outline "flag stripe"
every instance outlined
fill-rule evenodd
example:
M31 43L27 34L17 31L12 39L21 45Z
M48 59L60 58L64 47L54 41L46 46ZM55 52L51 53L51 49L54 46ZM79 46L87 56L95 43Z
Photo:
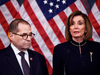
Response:
M91 40L95 41L100 42L100 38L94 28L93 27L93 32L92 39Z
M98 9L95 8L97 8L95 4L94 3L94 8L93 6L92 10L89 15L90 20L95 30L99 36L100 38L100 27L98 23L98 20L95 19L98 19L99 15L98 11L99 13ZM93 11L94 9L95 11L96 12ZM97 15L98 13L98 17Z
M75 7L76 5L77 9L88 15L86 11L85 7L82 1L83 0L78 0L75 2Z
M100 12L100 0L96 0L96 5L98 8Z
M100 19L99 21L100 15L100 13L98 8L96 4L95 3L91 11L93 15L97 21L100 26ZM94 10L95 10L95 11L94 12Z
M65 40L65 39L61 32L57 26L54 20L52 19L48 21L48 22L52 28L53 30L60 42L64 42Z
M11 14L7 8L5 4L1 6L1 11L3 15L4 16L6 21L7 21L8 24L10 24L10 23L13 19L13 18ZM9 15L9 16L8 17L8 15Z
M17 12L13 5L12 4L10 0L9 2L8 2L5 4L6 6L13 18L16 16Z
M69 8L71 7L67 7L64 11L68 19L69 16L72 12L73 11ZM66 18L66 20L67 20L67 19Z
M5 48L4 43L3 45L1 38L0 41L0 49L1 49Z
M31 2L31 0L29 0L30 5L32 8L36 16L44 29L50 39L54 46L55 44L56 46L57 42L59 42L58 38L57 37L53 31L47 20L38 6L35 0ZM33 3L32 4L32 2L33 2ZM52 34L51 35L51 33L52 33ZM55 41L55 42L54 43L54 41Z
M0 39L1 39L4 46L7 47L8 46L10 42L7 36L7 35L2 27L1 23L0 26Z
M51 71L52 69L51 65L50 67L50 62L48 62L48 60L44 54L42 53L41 49L38 44L35 40L36 39L32 39L32 46L36 52L40 53L40 54L44 55L44 56L47 61L46 60L47 67L49 72L53 72ZM51 73L48 74L51 75Z
M61 32L63 36L65 37L65 33L64 35L65 30L65 26L59 15L57 15L53 18L57 26ZM62 42L65 42L67 40L62 40ZM66 38L64 38L64 39L65 39Z
M52 54L53 53L53 49L52 49L54 46L50 40L48 36L41 25L38 19L30 6L31 5L27 2L29 1L27 1L23 3L25 8L27 8L24 10L26 10L32 21L40 34L44 41L50 50ZM32 16L31 14L32 12ZM48 39L48 40L47 41L47 39Z
M16 10L18 12L20 8L20 6L17 1L18 0L10 0L12 4L12 8L13 6ZM9 7L9 4L8 5ZM16 15L17 15L17 14L16 13Z
M74 11L78 10L78 9L74 3L69 6L72 11Z
M3 15L1 11L0 12L0 19L1 17L0 22L1 24L6 33L7 35L8 33L8 26L9 26L7 22L7 21Z
M62 20L65 26L66 24L67 16L66 15L63 11L59 13L59 15Z

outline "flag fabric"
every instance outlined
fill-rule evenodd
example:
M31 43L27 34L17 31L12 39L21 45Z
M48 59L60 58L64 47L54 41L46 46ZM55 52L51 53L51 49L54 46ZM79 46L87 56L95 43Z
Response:
M100 0L96 0L90 12L91 13L87 13L86 4L81 0L24 0L23 4L20 7L19 5L17 1L18 0L6 0L2 2L0 2L0 9L0 49L7 47L9 45L10 41L7 35L8 31L8 27L11 21L17 18L22 18L29 22L31 26L33 34L34 33L35 33L35 37L32 40L32 44L30 48L31 49L40 53L45 57L48 70L49 74L50 75L52 75L52 68L53 70L52 62L53 52L54 46L60 43L62 43L66 41L64 33L65 33L65 29L66 21L68 17L73 11L78 10L79 10L88 15L93 26L93 36L91 40L95 41L100 42L100 23L100 4L99 6Z

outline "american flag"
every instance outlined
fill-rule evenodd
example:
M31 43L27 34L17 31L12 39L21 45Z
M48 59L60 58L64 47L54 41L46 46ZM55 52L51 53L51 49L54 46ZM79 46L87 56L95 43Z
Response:
M100 0L95 0L94 3L92 1L93 6L89 9L88 9L89 4L90 3L86 2L90 0L24 0L24 1L21 6L19 4L17 0L0 0L0 49L2 49L6 47L10 44L10 41L7 34L8 34L8 27L11 21L17 18L22 18L29 22L31 24L32 32L34 32L36 34L34 38L32 40L32 44L30 48L31 49L40 53L45 56L47 66L49 73L49 75L52 75L52 68L53 70L52 62L53 52L54 46L60 43L62 43L66 41L64 33L65 33L65 27L67 18L73 11L78 10L79 10L88 15L93 26L93 35L91 39L91 40L95 41L100 42L100 7Z

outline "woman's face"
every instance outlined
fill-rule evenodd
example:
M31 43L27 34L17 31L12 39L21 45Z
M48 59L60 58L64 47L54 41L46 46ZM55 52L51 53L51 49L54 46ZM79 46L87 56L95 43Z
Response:
M78 16L74 16L72 20L72 22L70 28L70 32L72 36L72 39L79 38L83 39L85 31L85 23L84 18L80 15L76 15Z

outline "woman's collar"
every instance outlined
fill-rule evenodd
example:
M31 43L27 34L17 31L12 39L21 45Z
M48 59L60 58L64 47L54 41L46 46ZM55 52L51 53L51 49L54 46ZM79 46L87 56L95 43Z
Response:
M75 46L84 46L85 45L87 41L85 40L84 40L80 43L76 42L73 40L71 40L70 43Z

